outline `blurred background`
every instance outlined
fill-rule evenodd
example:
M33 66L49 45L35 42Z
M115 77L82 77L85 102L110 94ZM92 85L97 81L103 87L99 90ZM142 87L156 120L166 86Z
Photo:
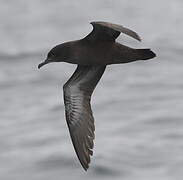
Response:
M100 179L149 180L181 180L183 176L183 80L183 40L183 0L155 0L151 1L143 0L134 1L124 0L81 0L77 1L71 0L34 0L30 1L18 0L14 1L8 0L0 0L0 127L0 180L34 180L87 179L96 180ZM122 34L118 39L119 42L132 47L143 48L150 48L157 54L157 58L149 61L140 61L123 65L112 65L108 67L94 93L92 103L96 128L96 135L94 151L90 167L87 173L83 170L78 161L71 143L65 119L62 87L74 71L75 65L63 63L50 64L38 71L37 65L45 59L47 53L53 46L66 41L79 39L87 35L92 29L89 21L101 20L121 24L139 33L143 40L141 44L133 39Z

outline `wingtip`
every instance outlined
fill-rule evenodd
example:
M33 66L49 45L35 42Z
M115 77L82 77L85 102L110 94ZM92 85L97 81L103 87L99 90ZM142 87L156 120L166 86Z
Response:
M139 42L142 42L142 39L139 35L137 39Z
M83 164L80 160L81 165L83 168L85 172L87 172L89 168L89 164Z
M93 27L97 25L104 25L104 27L106 23L108 28L109 25L109 27L114 26L118 26L122 28L124 28L129 31L131 31L132 34L131 35L127 33L124 32L117 27L118 28L114 28L114 30L116 30L120 32L122 32L132 37L140 42L142 41L142 38L134 31L122 26L122 25L111 23L103 21L91 21L90 23Z
M134 38L140 42L142 42L142 38L135 32L133 30L134 34Z
M83 167L84 171L87 172L89 167Z

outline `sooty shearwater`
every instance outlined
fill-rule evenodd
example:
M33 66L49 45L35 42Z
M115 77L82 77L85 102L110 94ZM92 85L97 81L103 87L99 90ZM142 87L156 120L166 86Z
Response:
M146 60L156 57L155 53L148 49L136 49L125 46L115 41L121 32L134 38L137 40L141 41L141 39L137 33L123 26L106 22L91 22L93 29L87 36L82 39L74 41L68 42L55 46L48 54L46 60L38 65L38 68L40 68L44 65L53 62L66 62L78 65L75 71L69 80L64 84L63 88L66 119L72 141L75 151L80 162L84 169L87 170L89 167L90 160L90 156L93 155L94 137L95 137L94 133L95 129L94 123L94 119L91 108L90 99L91 101L91 96L96 86L104 72L106 67L106 65L123 63L127 63L139 60Z

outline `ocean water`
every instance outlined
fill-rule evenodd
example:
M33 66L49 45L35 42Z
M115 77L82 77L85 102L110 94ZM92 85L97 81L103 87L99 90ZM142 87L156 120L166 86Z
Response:
M182 31L183 27L183 0L160 0L148 1L144 0L134 1L90 0L70 1L64 0L60 1L36 0L29 1L19 0L14 1L6 0L0 0L0 85L0 180L32 180L89 179L96 180L100 179L149 180L181 180L183 176L183 53ZM137 31L144 41L140 43L122 34L117 41L133 47L144 48L151 48L157 54L157 58L149 61L140 61L123 65L114 65L108 66L93 95L92 104L95 119L96 131L94 154L88 171L84 172L78 161L71 143L65 119L62 87L74 71L77 66L65 63L55 64L50 64L38 71L37 66L46 57L46 53L55 45L67 41L82 38L90 32L92 28L89 22L95 20L103 20L120 24Z

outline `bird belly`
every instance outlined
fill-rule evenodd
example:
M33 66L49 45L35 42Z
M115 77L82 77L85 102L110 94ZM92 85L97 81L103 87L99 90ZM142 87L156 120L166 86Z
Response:
M73 58L74 58L74 62L75 64L86 65L104 65L111 64L113 60L112 55L112 47L111 43L106 45L105 43L97 43L97 44L86 46L81 47L81 45L75 52Z
M75 46L74 51L72 51L72 56L67 61L67 62L75 64L84 65L88 66L91 65L107 65L112 64L127 63L136 60L135 58L134 60L133 53L134 49L130 48L131 47L124 46L118 43L104 42L99 42L101 43L87 44L83 44L79 46Z

